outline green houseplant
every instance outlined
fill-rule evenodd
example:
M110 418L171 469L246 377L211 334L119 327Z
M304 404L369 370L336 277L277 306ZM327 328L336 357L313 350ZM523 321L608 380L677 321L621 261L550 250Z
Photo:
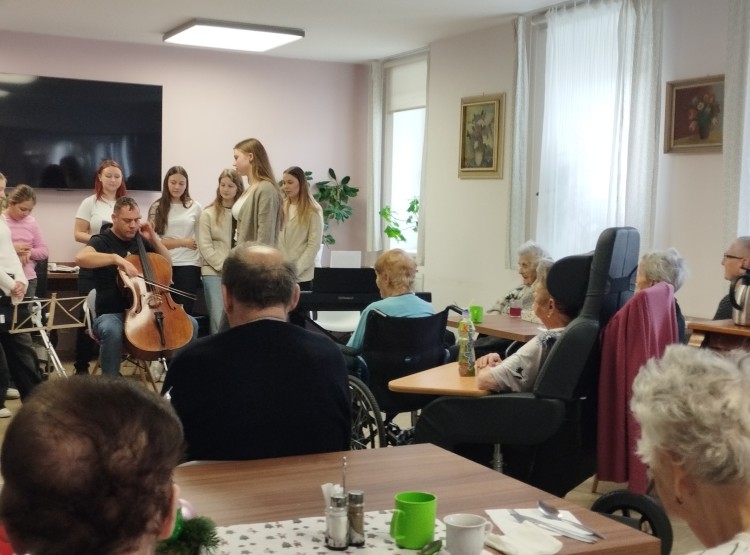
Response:
M353 210L349 203L349 199L357 196L359 189L349 185L350 177L346 176L338 179L333 169L329 167L328 174L331 179L324 181L319 181L314 183L317 190L313 196L321 205L323 212L324 229L323 244L329 247L335 243L335 238L328 232L331 221L341 223L348 219L352 214Z
M398 242L405 242L406 238L403 234L404 231L418 231L418 224L420 204L419 198L415 197L410 200L406 209L406 213L405 217L400 217L398 213L393 210L390 205L384 206L379 212L380 217L383 219L386 225L384 232L388 238L396 240Z

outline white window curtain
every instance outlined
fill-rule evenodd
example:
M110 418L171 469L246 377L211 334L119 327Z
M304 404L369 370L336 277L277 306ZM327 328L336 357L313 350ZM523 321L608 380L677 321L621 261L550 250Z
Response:
M529 180L513 179L514 198L530 199L524 188L529 186L538 192L535 226L511 226L516 229L535 228L537 241L557 258L592 249L599 234L604 228L616 225L630 225L640 230L642 244L650 244L652 232L652 209L659 139L660 75L658 63L661 49L661 8L658 0L601 0L571 7L562 7L548 11L529 40L544 48L542 56L522 59L525 49L519 48L519 64L530 64L531 97L541 94L541 106L530 103L530 130L526 148L527 168L539 168L528 172ZM534 81L534 75L543 75L542 82ZM544 74L537 70L540 63L544 64ZM517 80L524 79L523 71L519 71ZM532 206L523 214L533 214Z
M368 193L367 200L368 211L367 222L367 252L376 252L382 250L382 242L379 212L381 207L382 185L383 108L384 87L383 82L383 62L375 61L370 64L370 90L368 99L370 114L368 125L367 186Z
M725 92L724 139L723 151L725 168L724 244L728 244L739 235L750 235L750 161L747 156L750 151L750 3L745 0L729 0L729 21L728 36L732 37L731 46L728 51Z

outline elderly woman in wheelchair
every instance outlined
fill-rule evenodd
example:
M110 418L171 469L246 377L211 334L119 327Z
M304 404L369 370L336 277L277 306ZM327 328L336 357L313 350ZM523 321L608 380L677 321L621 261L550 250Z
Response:
M362 378L367 384L368 380L366 365L358 358L361 354L364 340L368 314L374 310L387 316L400 317L421 317L433 315L434 309L430 303L421 299L414 294L414 285L416 276L417 266L413 258L401 249L392 249L381 254L376 261L374 267L376 274L376 283L381 295L382 299L372 303L363 310L357 327L342 351L345 357L350 373Z
M551 296L546 285L547 274L554 261L550 259L541 259L536 271L536 283L533 306L533 311L547 329L522 346L516 352L504 359L497 353L491 353L477 359L477 384L480 389L492 391L528 391L532 389L539 371L549 351L566 326L577 314L580 308L567 306Z

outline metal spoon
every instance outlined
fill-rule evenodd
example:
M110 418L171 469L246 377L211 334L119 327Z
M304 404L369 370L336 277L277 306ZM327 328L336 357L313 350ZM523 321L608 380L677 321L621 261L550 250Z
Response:
M599 538L604 539L604 536L591 528L576 522L562 518L558 509L554 507L542 500L538 501L538 509L545 517L563 522L577 527Z

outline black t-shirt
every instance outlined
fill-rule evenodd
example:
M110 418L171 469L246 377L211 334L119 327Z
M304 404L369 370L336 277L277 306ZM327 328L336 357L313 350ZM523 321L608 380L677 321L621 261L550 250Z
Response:
M116 264L94 269L93 274L96 292L96 315L111 313L123 313L130 304L127 296L117 281L118 272ZM125 241L116 236L110 228L102 233L92 236L87 245L102 253L113 253L125 257L132 254L138 255L138 244L136 238ZM143 240L147 252L154 252L153 248L148 241Z

